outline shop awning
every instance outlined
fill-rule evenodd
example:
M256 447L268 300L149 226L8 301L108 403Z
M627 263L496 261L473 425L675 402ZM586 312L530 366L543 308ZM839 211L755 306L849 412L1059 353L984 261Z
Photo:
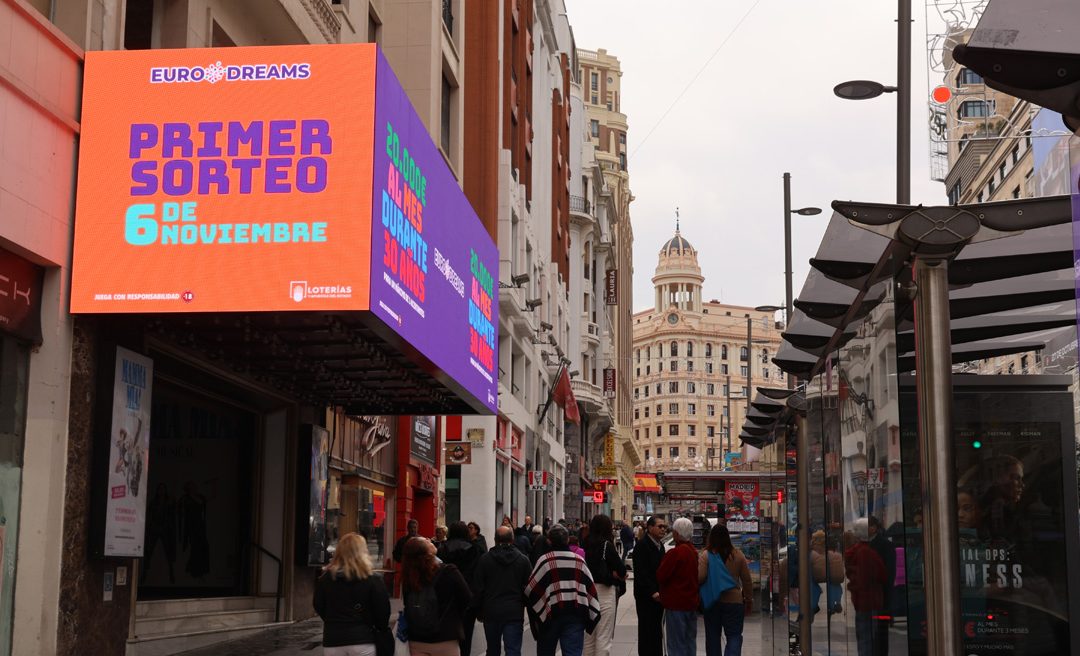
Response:
M656 474L646 473L635 473L634 478L634 492L647 492L658 493L663 491L659 485Z

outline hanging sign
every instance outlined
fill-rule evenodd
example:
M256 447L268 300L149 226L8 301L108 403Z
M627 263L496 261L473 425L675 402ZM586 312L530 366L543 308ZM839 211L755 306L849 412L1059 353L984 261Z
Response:
M471 464L472 443L457 441L455 442L448 442L445 447L445 463L448 465L456 465Z
M605 301L606 305L617 305L618 301L617 269L606 269L605 290Z
M549 473L545 471L528 471L528 489L531 491L547 490L549 479Z
M139 557L144 556L144 539L146 512L146 481L148 466L153 360L118 346L116 355L108 475L104 556Z
M471 429L467 429L466 434L468 440L473 447L478 448L483 448L485 441L485 428L473 428Z
M604 441L604 453L603 458L605 466L610 466L615 464L615 436L611 434L606 434Z
M613 368L605 368L603 372L604 398L614 398L616 394L616 370Z

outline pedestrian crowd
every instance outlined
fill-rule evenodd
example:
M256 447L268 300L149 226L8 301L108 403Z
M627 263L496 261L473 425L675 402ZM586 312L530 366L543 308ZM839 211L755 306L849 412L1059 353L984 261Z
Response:
M416 520L408 521L406 534L394 545L393 558L400 563L403 607L391 629L389 593L381 577L374 575L365 539L354 532L342 537L331 561L317 581L314 604L324 623L324 653L330 656L392 656L396 639L406 642L411 656L458 656L471 654L475 622L482 622L489 656L520 656L526 620L540 656L554 656L558 647L564 656L610 656L619 600L627 592L627 556L633 561L634 599L638 617L638 652L643 656L664 656L664 635L669 656L690 656L696 653L697 615L704 613L707 656L736 656L741 653L743 619L750 607L752 588L747 560L733 544L724 525L714 525L700 554L692 545L693 523L684 517L673 522L674 547L665 551L666 520L654 515L635 529L598 514L585 525L578 522L534 525L530 516L517 528L507 516L496 531L491 549L476 523L455 522L437 529L433 540L420 536Z

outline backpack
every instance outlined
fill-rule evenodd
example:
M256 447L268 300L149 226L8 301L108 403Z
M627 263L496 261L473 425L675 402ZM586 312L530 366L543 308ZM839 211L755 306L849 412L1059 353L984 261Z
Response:
M403 611L408 629L408 639L423 642L433 642L439 630L443 615L440 611L433 580L431 584L426 585L418 591L410 591L405 598Z
M700 587L700 595L702 603L704 609L709 609L718 601L723 593L734 588L738 585L728 569L724 561L719 554L708 552L708 571L706 581Z

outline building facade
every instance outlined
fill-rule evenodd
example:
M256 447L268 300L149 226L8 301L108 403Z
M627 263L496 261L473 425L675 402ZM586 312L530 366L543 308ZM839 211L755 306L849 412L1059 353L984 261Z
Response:
M633 436L643 451L646 470L652 472L683 470L714 470L758 459L759 450L743 446L737 435L748 408L747 392L760 387L786 387L785 375L770 362L779 347L782 325L776 324L773 313L703 300L703 278L698 261L698 253L677 227L675 236L662 246L653 282L655 287L654 307L634 314L633 371Z

